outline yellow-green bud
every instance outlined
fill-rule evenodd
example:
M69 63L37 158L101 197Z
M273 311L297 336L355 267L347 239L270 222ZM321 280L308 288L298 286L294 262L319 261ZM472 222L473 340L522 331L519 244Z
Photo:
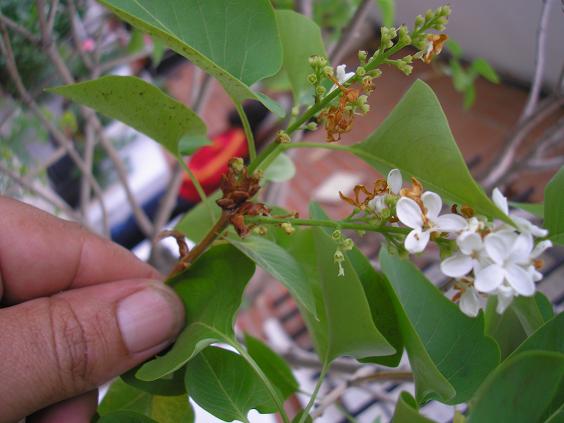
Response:
M428 9L425 14L425 18L427 21L433 18L434 17L434 13L433 10L429 9Z
M336 241L337 241L341 240L342 236L342 235L341 231L337 229L338 230L334 230L332 234L332 239Z
M314 73L307 75L307 79L310 84L315 85L318 81L317 77Z
M325 66L323 69L323 73L328 76L333 76L334 72L333 68L330 66Z
M334 261L337 263L341 262L345 260L344 254L340 250L336 250L334 254Z
M415 20L415 27L418 27L424 24L425 19L422 15L418 15Z
M315 88L315 91L318 96L323 96L325 94L326 90L326 88L320 85Z
M316 130L318 126L316 122L310 122L305 126L307 130L314 131Z
M285 222L280 225L286 234L290 235L295 232L295 229L290 222Z
M369 54L364 50L360 50L358 53L358 58L361 63L365 62L367 58L367 54Z
M253 177L256 178L260 180L264 175L264 170L260 169L253 171Z
M366 71L364 67L360 66L356 69L356 75L361 77L365 75L366 73Z
M257 235L261 236L265 236L268 232L268 228L266 226L262 225L258 226L256 226L253 230L253 232Z
M230 160L229 164L232 170L238 173L242 172L244 168L244 161L242 158L238 157L231 159L231 162Z
M372 78L377 78L381 76L382 75L382 71L380 69L376 69L372 71L371 70L370 74Z
M354 248L354 243L352 239L348 238L343 241L342 246L343 250L348 251L352 250L353 246Z
M292 107L291 112L292 116L296 116L300 113L300 109L299 105L294 105L296 106Z
M281 130L279 131L278 131L276 136L275 141L280 144L286 144L291 143L291 139L290 137L285 131Z

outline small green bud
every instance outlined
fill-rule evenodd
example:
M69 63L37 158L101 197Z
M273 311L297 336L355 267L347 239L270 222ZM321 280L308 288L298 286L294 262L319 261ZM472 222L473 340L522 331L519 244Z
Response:
M280 144L286 144L291 143L291 139L290 137L285 131L281 130L279 130L275 138L275 141Z
M236 158L231 159L229 163L230 168L234 171L238 173L242 172L244 168L244 163L243 159L239 157L234 157Z
M332 76L334 75L334 71L332 67L330 66L325 66L323 69L323 73L328 76Z
M436 25L435 28L437 31L444 31L446 28L446 26L441 24L442 25Z
M344 240L342 244L342 247L344 251L350 251L354 247L354 243L352 239L348 238Z
M292 224L288 222L285 222L280 225L286 234L290 235L295 232L295 229Z
M315 85L318 81L318 80L317 76L313 73L312 73L307 76L307 78L308 82L313 85Z
M360 95L357 100L359 105L361 105L366 104L368 97L367 95Z
M323 96L325 94L326 90L326 88L320 85L316 87L315 91L318 96Z
M296 116L300 113L300 109L299 105L295 105L297 106L292 107L291 112L292 116Z
M377 78L381 76L382 75L382 71L380 69L376 69L370 72L370 76L373 78Z
M419 27L424 24L425 19L422 15L418 15L415 20L415 27Z
M267 227L263 225L259 225L254 228L253 231L256 235L263 236L264 236L268 233L268 229Z
M366 73L366 71L364 67L359 66L356 70L356 75L361 77L365 75Z
M337 229L338 230L334 230L332 234L332 239L336 241L337 241L341 240L342 236L342 232L341 231Z
M381 217L385 220L389 219L391 215L391 213L390 209L386 208L380 212Z
M322 67L326 66L328 62L327 63L327 58L326 58L322 56L318 56L319 58L319 66Z
M344 254L339 249L335 251L334 256L334 262L339 263L345 260Z
M253 177L254 177L260 180L264 175L264 171L262 169L258 169L253 172Z
M439 12L441 16L450 16L450 15L452 11L451 7L449 5L445 5L440 8L440 12Z
M366 231L362 230L358 230L356 231L359 236L364 237L362 236L366 235Z
M393 195L386 195L385 198L385 204L391 209L395 208L396 205L399 198L397 196Z
M369 112L370 110L370 105L368 104L360 104L359 107L362 113L365 114Z
M367 54L369 54L364 50L360 50L358 53L358 58L361 63L363 63L365 62L367 58Z
M425 18L427 21L432 19L433 18L435 14L433 10L429 9L428 9L425 14Z
M305 127L306 129L310 131L314 131L316 130L318 126L316 122L309 122Z
M308 60L310 66L314 67L316 65L317 59L320 56L312 55L314 56L310 56Z
M402 71L407 76L411 74L413 70L413 66L409 65L403 65L402 67L401 65L400 71Z

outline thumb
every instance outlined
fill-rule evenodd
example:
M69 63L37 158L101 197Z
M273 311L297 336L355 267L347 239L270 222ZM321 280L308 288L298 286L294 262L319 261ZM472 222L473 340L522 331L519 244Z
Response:
M149 358L171 343L183 326L184 314L182 303L174 293L160 282L144 280L127 280L66 291L48 298L36 299L0 310L0 381L0 406L1 412L0 421L15 421L45 406L75 396L93 389Z

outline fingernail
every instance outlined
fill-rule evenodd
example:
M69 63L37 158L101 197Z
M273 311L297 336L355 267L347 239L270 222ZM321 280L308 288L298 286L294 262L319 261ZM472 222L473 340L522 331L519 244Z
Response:
M137 353L159 345L175 337L182 327L184 318L183 307L177 296L167 288L160 287L148 287L125 298L118 303L117 310L118 323L125 343L130 353Z

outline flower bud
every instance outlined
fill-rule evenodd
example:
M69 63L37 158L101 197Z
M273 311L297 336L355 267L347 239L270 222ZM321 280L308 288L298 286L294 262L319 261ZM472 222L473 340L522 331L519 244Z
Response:
M328 76L332 76L334 75L334 71L332 67L330 66L325 66L323 69L323 73Z
M345 251L350 251L354 247L354 243L352 239L348 238L344 240L342 244L342 249Z
M236 158L232 158L229 162L229 167L234 171L238 173L242 172L244 168L244 163L243 159L239 157L234 157Z
M342 236L342 232L341 231L337 229L338 230L334 230L332 234L332 239L336 241L337 241L341 240Z
M422 15L418 15L415 20L415 27L419 27L424 24L425 19Z
M268 231L268 229L266 226L262 225L258 226L256 226L253 230L253 231L256 235L263 236L267 235Z
M279 130L275 138L275 141L280 144L286 144L291 143L291 139L290 137L285 131L281 130Z
M365 75L366 73L366 71L364 67L359 66L356 70L356 75L361 77Z
M306 129L310 131L314 131L316 130L318 126L316 122L309 122L305 127Z
M295 232L295 229L292 224L288 222L285 222L280 225L286 234L290 235Z
M307 76L307 78L308 82L313 85L315 85L318 81L317 76L313 73L312 73Z
M367 52L364 50L360 50L358 53L358 58L361 63L365 62L367 58Z
M339 263L345 260L344 254L339 249L335 251L334 256L334 262Z
M320 85L316 87L315 91L317 96L323 96L325 94L326 90L326 88Z

